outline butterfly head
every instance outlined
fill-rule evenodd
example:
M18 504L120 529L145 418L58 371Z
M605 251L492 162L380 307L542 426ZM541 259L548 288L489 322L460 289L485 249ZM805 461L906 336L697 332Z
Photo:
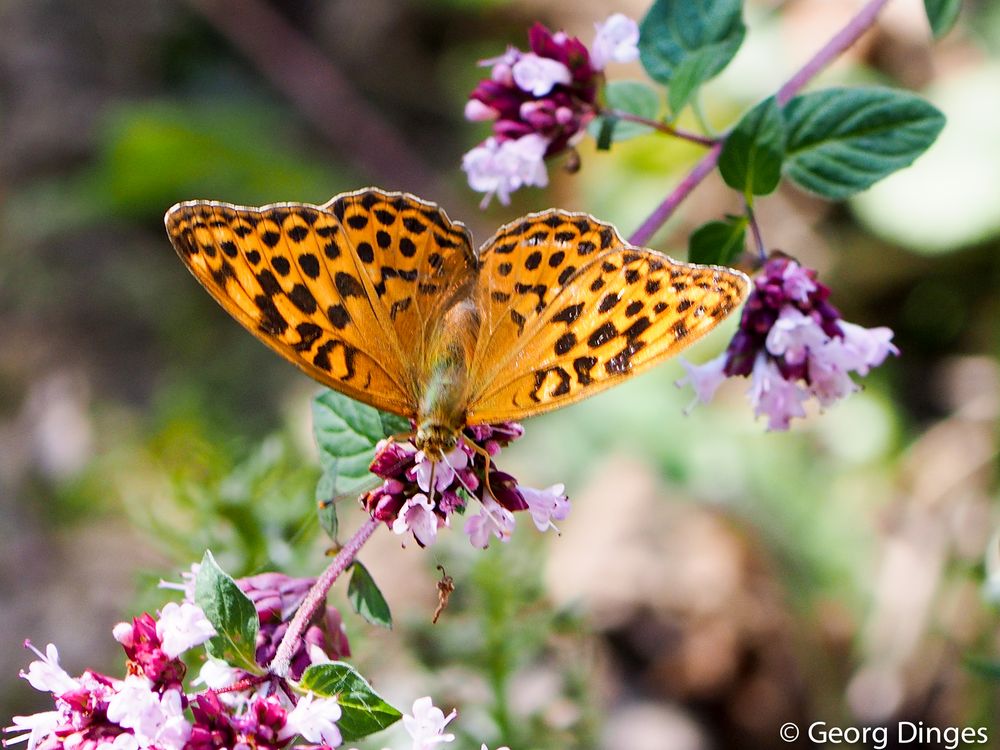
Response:
M441 460L444 456L456 447L458 439L458 434L455 430L437 422L425 421L418 425L414 439L414 444L417 449L423 451L429 460L436 462Z

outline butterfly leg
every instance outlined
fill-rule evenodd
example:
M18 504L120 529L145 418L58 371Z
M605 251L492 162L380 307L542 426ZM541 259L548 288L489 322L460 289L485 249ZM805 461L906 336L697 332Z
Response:
M489 494L494 500L498 500L490 485L489 477L491 464L491 455L486 449L471 441L467 440L466 442L470 445L475 452L483 456L485 461L484 474L484 483Z

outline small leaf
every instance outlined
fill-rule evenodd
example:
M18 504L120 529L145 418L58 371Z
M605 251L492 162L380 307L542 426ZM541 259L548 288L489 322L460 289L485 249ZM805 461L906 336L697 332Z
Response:
M726 221L714 221L706 223L693 232L689 239L688 260L693 263L729 266L744 251L747 222L747 217L728 217Z
M388 435L410 430L409 424L400 417L384 413L332 390L324 390L314 398L312 406L313 428L320 454L320 462L324 472L317 489L317 501L329 500L336 495L356 490L371 478L368 468L373 457L376 443Z
M731 187L742 192L750 202L753 195L763 195L772 192L780 182L785 146L785 126L781 111L774 97L770 97L747 112L727 137L719 159L719 169L725 182Z
M343 661L312 665L306 669L299 684L301 688L325 697L336 697L343 713L337 724L346 742L352 742L386 728L400 719L402 714L376 694L369 684L353 667Z
M259 626L258 615L252 601L242 592L233 579L219 567L210 551L206 551L197 574L195 584L195 602L204 612L218 634L207 642L207 648L210 655L224 661L231 666L237 667L256 673L262 672L255 659L256 643Z
M671 87L669 104L674 113L679 112L699 87L723 70L736 54L744 39L746 30L742 17L742 0L705 0L695 3L684 0L656 0L641 23L639 46L641 62L652 79Z
M927 16L935 39L941 39L952 29L958 18L961 8L961 0L924 0L925 11Z
M348 587L348 597L356 612L370 623L391 629L392 625L390 609L383 595L367 569L360 562L354 561L353 570Z
M611 81L605 86L604 93L605 103L608 109L627 113L651 120L659 119L661 107L661 97L657 90L641 81ZM652 126L617 118L610 141L615 142L622 141L653 132ZM591 126L591 132L598 141L598 145L600 149L601 121L595 121ZM601 120L614 117L607 112Z
M613 140L614 133L619 122L618 118L606 115L602 115L595 122L598 131L596 135L596 148L599 150L610 150L611 144Z
M317 515L321 527L330 539L336 540L339 528L339 519L336 511L335 494L333 490L333 480L328 474L324 473L317 484Z
M826 198L843 199L863 190L892 173L909 165L934 142L946 122L942 113L922 98L907 92L877 87L828 89L795 97L784 108L787 133L785 173L799 185Z

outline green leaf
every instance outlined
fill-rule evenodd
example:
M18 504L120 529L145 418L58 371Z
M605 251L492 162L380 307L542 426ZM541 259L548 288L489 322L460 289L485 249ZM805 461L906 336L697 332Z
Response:
M646 119L655 120L659 118L661 107L661 97L657 90L641 81L611 81L605 86L604 95L606 107L610 110L628 113ZM622 141L653 132L653 128L647 125L613 117L609 112L602 119L615 119L615 126L610 140L615 142ZM591 131L600 143L600 122L596 121L591 124Z
M924 0L925 10L935 39L939 39L946 35L953 27L959 15L961 8L961 0Z
M593 122L597 130L595 135L596 141L596 149L603 151L610 150L615 130L619 123L618 118L607 115L602 115Z
M747 222L745 215L738 217L729 217L723 221L714 221L706 223L693 232L689 239L688 260L693 263L713 265L730 265L744 251Z
M195 582L195 602L204 612L218 634L207 642L207 649L210 655L231 665L256 673L262 672L255 658L256 642L259 626L258 615L253 603L239 588L233 579L219 567L210 551L205 551Z
M981 677L994 681L1000 681L1000 662L995 660L982 657L966 657L965 662L965 666L972 672Z
M313 428L320 454L320 461L324 474L317 487L318 501L329 500L339 494L355 491L371 479L368 469L373 457L373 449L377 442L388 435L410 430L408 422L400 417L384 413L332 390L324 390L315 397L312 404Z
M742 44L746 31L742 18L742 0L704 0L696 3L685 0L656 0L640 25L639 49L641 62L651 78L670 87L669 102L672 112L679 112L701 85L719 73L728 65Z
M339 528L339 521L336 508L333 478L325 472L318 481L316 490L317 500L317 515L321 527L330 539L336 540Z
M780 108L773 96L757 105L745 114L726 139L718 164L721 175L729 186L740 191L751 201L753 195L763 195L772 192L780 182L785 148L785 126Z
M861 88L832 88L796 97L787 104L784 111L787 131L785 173L799 185L826 198L843 199L865 189L890 174L909 165L934 142L946 122L943 114L922 98L906 92L876 87Z
M353 667L343 662L333 662L311 666L306 669L299 684L301 688L325 697L336 697L343 713L337 724L346 742L352 742L386 728L400 719L402 714L376 694L369 684Z
M355 561L350 581L348 587L348 597L356 612L370 623L391 629L392 625L390 609L383 595L369 572L360 562Z

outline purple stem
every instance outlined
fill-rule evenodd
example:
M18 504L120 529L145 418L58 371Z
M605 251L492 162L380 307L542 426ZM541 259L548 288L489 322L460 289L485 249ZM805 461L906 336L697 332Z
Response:
M873 24L888 0L871 0L777 91L776 97L778 104L785 104L824 68L856 42ZM629 238L629 242L634 245L644 245L671 216L677 207L714 168L721 153L723 141L715 145L695 166L691 171L651 214Z
M645 125L662 133L707 146L712 146L716 144L718 139L702 136L698 134L671 126L657 120L644 117L620 110L612 109L602 110L607 115L622 120Z
M325 601L328 593L334 582L353 562L360 549L375 531L381 522L369 517L344 546L310 589L295 614L269 666L269 673L283 679L288 677L292 658L297 650L302 636L316 612Z

